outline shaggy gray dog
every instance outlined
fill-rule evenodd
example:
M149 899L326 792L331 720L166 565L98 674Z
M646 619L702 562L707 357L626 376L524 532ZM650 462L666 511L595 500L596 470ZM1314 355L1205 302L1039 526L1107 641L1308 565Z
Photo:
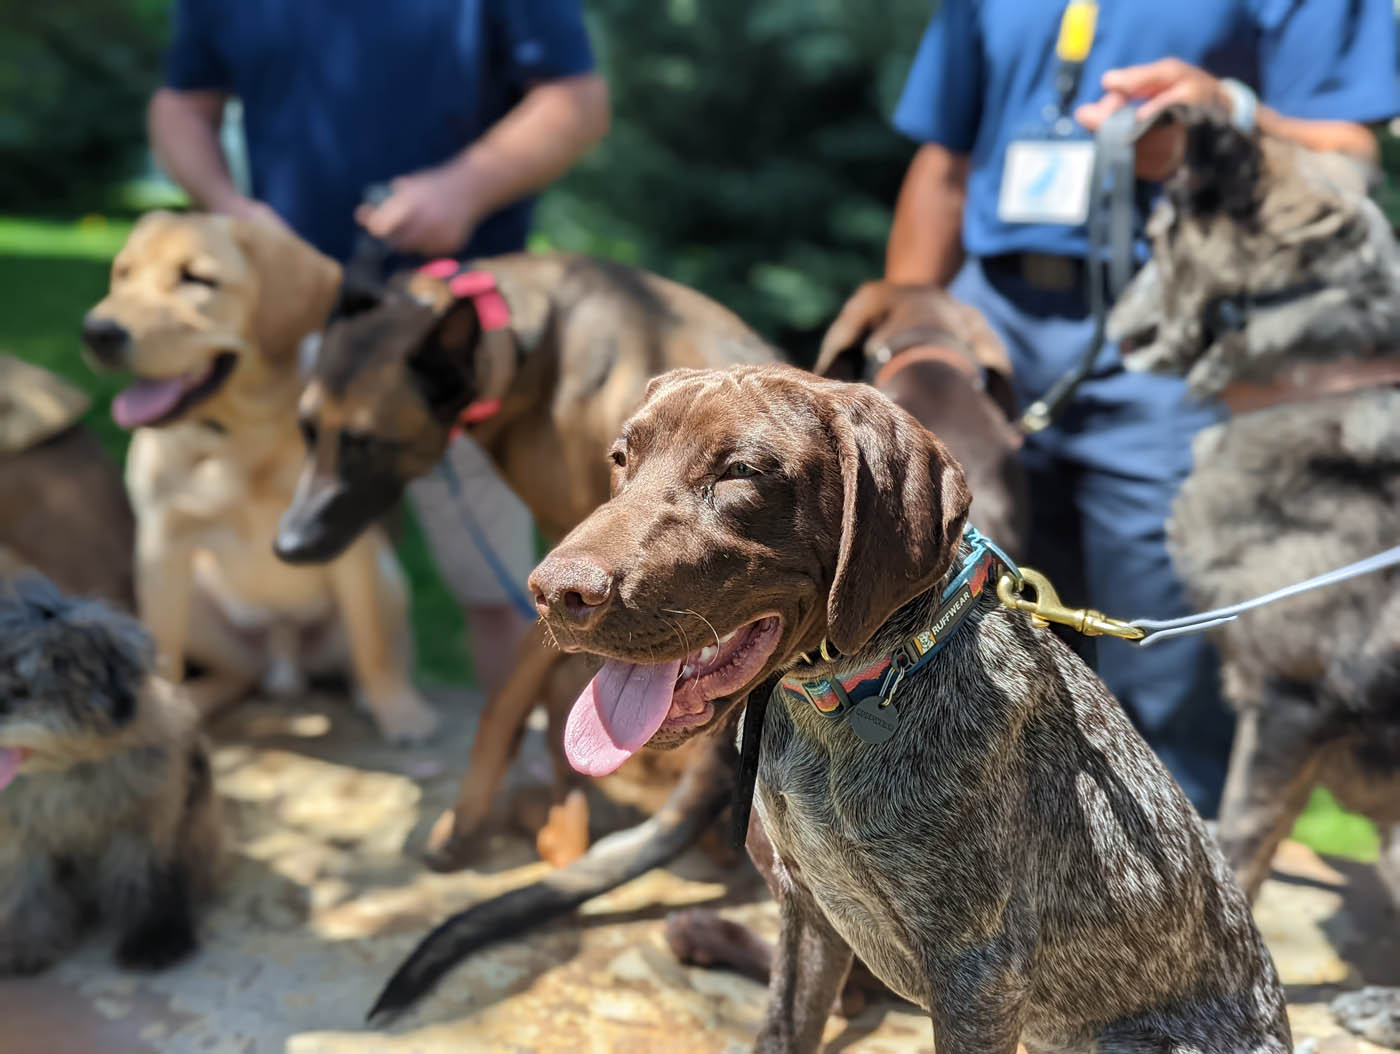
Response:
M27 575L0 589L0 975L34 973L51 965L76 943L89 922L101 914L119 926L118 960L126 967L157 969L171 964L195 949L194 904L210 889L219 857L220 831L208 757L196 730L197 715L189 704L149 676L154 648L138 622L98 601L70 599L39 575Z
M1148 227L1155 255L1113 312L1109 333L1123 341L1129 366L1184 374L1197 398L1222 397L1240 412L1197 438L1194 468L1174 507L1168 531L1174 559L1198 606L1231 605L1400 544L1400 363L1386 358L1400 353L1400 255L1381 212L1365 195L1364 180L1340 158L1323 158L1282 142L1250 137L1204 115L1180 112L1187 125L1187 160ZM1400 907L1400 571L1391 570L1281 602L1245 615L1219 632L1226 697L1239 709L1240 721L1220 823L1220 841L1248 896L1256 895L1276 850L1317 784L1378 825L1382 840L1381 875ZM1333 1008L1346 1025L1377 1041L1400 1046L1400 1014L1377 1012L1375 991L1366 1000L1342 999Z

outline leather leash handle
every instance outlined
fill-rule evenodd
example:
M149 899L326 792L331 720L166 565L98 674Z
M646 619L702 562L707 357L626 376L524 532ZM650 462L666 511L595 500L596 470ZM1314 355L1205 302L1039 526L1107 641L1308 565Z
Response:
M1017 423L1021 432L1029 434L1044 430L1061 413L1080 384L1091 374L1103 347L1109 310L1130 282L1134 274L1135 152L1137 142L1149 129L1178 120L1170 109L1145 122L1138 122L1134 109L1125 107L1110 114L1096 134L1085 273L1088 281L1087 297L1096 326L1080 362L1058 378L1048 391L1027 408ZM1108 261L1103 260L1104 250L1108 250Z

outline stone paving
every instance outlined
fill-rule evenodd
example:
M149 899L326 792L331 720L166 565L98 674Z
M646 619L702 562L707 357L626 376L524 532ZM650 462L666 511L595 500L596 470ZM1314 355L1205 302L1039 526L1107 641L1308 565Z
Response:
M449 727L432 748L404 751L379 745L365 721L337 699L317 698L297 707L246 704L217 727L216 770L235 852L221 899L205 918L202 953L180 968L153 977L124 974L110 965L111 935L99 934L76 955L39 979L0 982L0 1054L434 1054L480 1052L710 1053L748 1050L761 1015L765 995L757 984L726 974L682 967L670 956L662 936L664 914L676 907L706 903L771 935L776 915L746 861L728 875L698 850L591 905L578 917L477 957L462 966L435 996L387 1033L368 1030L360 1022L383 980L428 927L453 909L528 881L543 872L529 841L499 821L479 869L449 876L428 873L416 859L428 826L453 795L480 701L468 694L437 694ZM1400 928L1370 867L1324 859L1290 844L1261 899L1256 913L1290 992L1296 1039L1318 1054L1376 1054L1387 1050L1352 1038L1333 1023L1325 1005L1333 993L1362 984L1400 984ZM933 1052L927 1020L905 1004L890 1002L828 1025L826 1051L858 1054ZM512 780L523 785L548 776L541 734L532 731Z

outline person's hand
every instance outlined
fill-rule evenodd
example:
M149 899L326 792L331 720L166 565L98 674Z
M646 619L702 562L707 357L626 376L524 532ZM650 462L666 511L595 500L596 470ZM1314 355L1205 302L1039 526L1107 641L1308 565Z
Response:
M476 218L462 177L457 168L450 164L393 179L389 197L377 206L362 205L357 208L355 218L368 232L402 250L426 256L450 255L459 251L468 240L476 224Z
M288 229L288 225L278 213L265 203L241 194L236 194L226 200L211 208L211 211L237 217L251 222L267 224L283 229Z
M1091 132L1096 132L1109 115L1136 100L1142 100L1136 111L1137 118L1145 122L1173 105L1182 104L1217 110L1227 116L1231 111L1231 99L1219 80L1210 74L1178 59L1169 58L1148 64L1111 70L1102 75L1101 85L1105 93L1099 100L1076 108L1075 119ZM1136 154L1136 174L1144 180L1162 180L1178 167L1184 154L1185 132L1179 125L1169 124L1152 129L1138 140Z

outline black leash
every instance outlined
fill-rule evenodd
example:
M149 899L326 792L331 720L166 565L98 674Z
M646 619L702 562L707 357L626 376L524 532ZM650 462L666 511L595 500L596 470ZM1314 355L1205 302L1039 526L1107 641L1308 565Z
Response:
M762 731L767 707L782 678L782 674L774 674L750 693L746 701L741 748L731 808L729 844L738 851L745 850L759 761Z
M1086 262L1087 295L1095 329L1080 362L1059 378L1046 393L1029 406L1017 423L1026 434L1042 431L1061 413L1081 383L1092 373L1105 342L1108 311L1130 282L1134 274L1135 168L1135 145L1144 133L1161 123L1175 119L1169 111L1148 122L1137 122L1133 109L1125 107L1108 116L1096 135Z

